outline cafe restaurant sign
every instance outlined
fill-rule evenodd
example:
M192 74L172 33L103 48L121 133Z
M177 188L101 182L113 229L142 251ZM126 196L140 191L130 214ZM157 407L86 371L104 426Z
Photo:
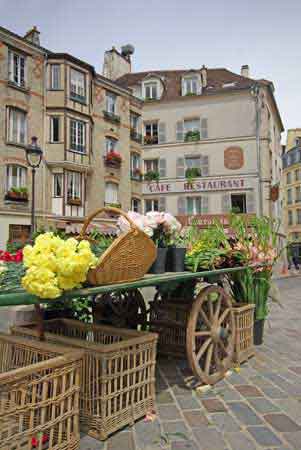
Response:
M252 187L250 184L249 179L239 178L226 178L222 179L199 180L191 182L186 180L173 182L155 182L149 183L145 182L143 186L143 194L157 194L180 193L206 192L211 191L236 190L247 189Z

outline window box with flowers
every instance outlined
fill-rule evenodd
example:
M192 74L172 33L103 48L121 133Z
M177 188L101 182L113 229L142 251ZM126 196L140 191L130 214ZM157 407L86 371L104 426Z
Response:
M7 192L5 196L5 200L26 203L28 202L28 189L25 187L16 188L18 187L11 187Z
M121 166L122 162L122 158L120 154L118 152L114 151L109 151L104 157L104 161L106 166L115 168L119 168Z
M200 140L200 131L196 130L195 130L188 131L185 135L185 142L189 142L198 141Z
M68 205L73 206L80 206L82 205L82 201L81 200L79 197L68 197L67 201Z
M149 171L144 174L144 180L150 182L154 181L159 182L160 178L160 176L159 172L155 171Z
M156 135L145 135L144 138L144 144L147 145L153 145L158 144L158 136Z

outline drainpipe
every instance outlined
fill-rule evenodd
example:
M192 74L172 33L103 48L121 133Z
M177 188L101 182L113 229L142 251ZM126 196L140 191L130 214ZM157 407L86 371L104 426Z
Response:
M47 103L46 99L47 91L47 70L48 56L46 53L44 63L44 75L43 98L43 136L43 145L42 147L44 150L43 173L43 179L42 184L43 188L42 199L42 211L43 225L45 226L46 217L47 213L46 209L47 205L47 195L48 191L47 186L47 172L46 161L47 155L46 151L47 131L47 120L46 107Z
M250 91L251 95L254 99L255 103L255 118L256 138L256 142L257 164L257 172L259 183L259 215L262 216L263 214L263 199L262 180L261 173L262 161L260 147L260 101L259 97L260 89L259 85L257 83L252 86Z

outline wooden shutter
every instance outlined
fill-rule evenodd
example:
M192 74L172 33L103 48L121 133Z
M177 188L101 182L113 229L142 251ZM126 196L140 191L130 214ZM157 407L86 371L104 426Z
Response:
M176 124L176 141L183 141L184 139L184 125L183 121L178 121Z
M164 197L159 197L159 203L158 208L159 206L159 212L165 212L166 208L166 198Z
M166 127L165 123L161 122L159 122L158 127L158 144L166 142Z
M209 197L207 196L202 196L202 214L207 214L209 211Z
M225 213L229 213L231 209L231 201L230 194L227 193L222 195L222 212Z
M201 137L203 138L207 138L208 136L208 122L207 118L202 118L201 121Z
M201 161L201 173L203 177L209 176L209 159L208 155L204 155L206 156L202 156Z
M186 197L178 197L177 203L178 205L178 215L186 215Z
M159 161L159 174L160 178L162 177L166 177L166 159L164 158L160 158Z
M176 170L176 174L177 178L183 178L185 175L185 159L183 157L179 157L178 159L177 157Z
M246 205L247 213L255 213L255 201L254 192L248 192L246 195Z

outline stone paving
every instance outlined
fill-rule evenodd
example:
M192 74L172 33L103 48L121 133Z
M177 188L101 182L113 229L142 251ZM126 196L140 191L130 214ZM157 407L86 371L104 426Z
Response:
M157 373L157 415L153 422L139 421L131 428L127 428L111 436L105 443L99 442L87 436L82 436L80 450L157 450L161 449L182 450L301 450L301 278L290 278L277 281L281 291L282 308L277 305L273 306L271 318L265 329L265 345L257 347L256 356L238 369L234 370L222 381L208 390L190 389L185 382L188 372L186 362L167 359L159 359Z

